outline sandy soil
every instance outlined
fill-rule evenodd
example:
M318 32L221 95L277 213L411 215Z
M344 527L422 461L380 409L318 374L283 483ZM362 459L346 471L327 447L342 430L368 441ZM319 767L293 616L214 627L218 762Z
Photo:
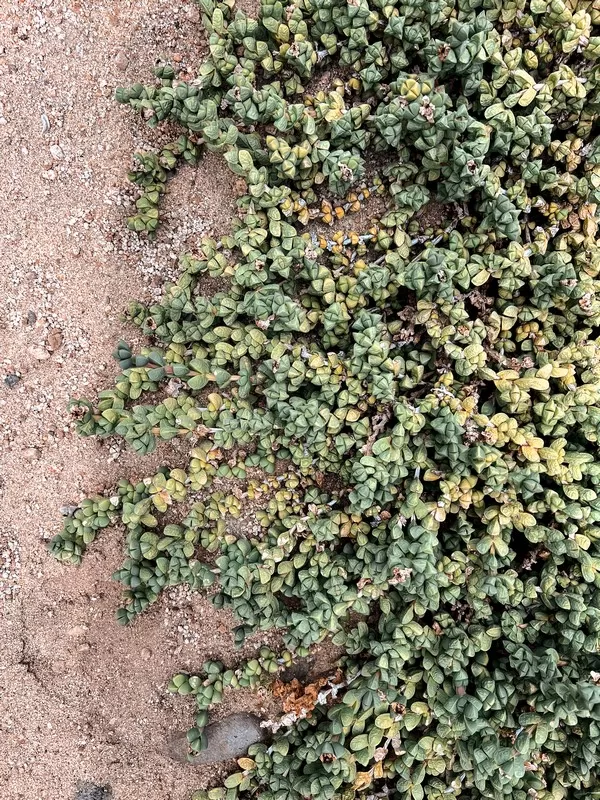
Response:
M190 704L167 695L164 685L175 670L198 667L207 656L231 661L230 617L199 598L177 591L128 629L118 627L114 618L120 588L109 577L121 560L122 535L117 531L104 532L78 569L61 566L46 553L47 540L60 528L60 508L112 484L121 475L144 477L165 458L164 452L142 460L98 441L76 438L65 405L71 396L94 395L117 370L110 355L118 338L130 335L118 317L130 299L156 296L165 277L173 276L179 252L193 246L203 232L224 232L234 210L232 178L219 158L206 158L198 170L184 169L173 182L167 204L169 219L155 243L144 242L125 230L124 219L132 193L125 176L134 150L170 140L169 131L154 133L112 100L115 86L150 78L152 61L165 56L193 69L206 46L194 5L167 0L0 0L0 254L0 786L5 799L70 800L82 782L111 785L115 800L180 800L219 778L219 770L191 768L169 760L163 749L166 736L191 724ZM219 714L241 705L237 697L224 705ZM260 707L260 696L242 702Z

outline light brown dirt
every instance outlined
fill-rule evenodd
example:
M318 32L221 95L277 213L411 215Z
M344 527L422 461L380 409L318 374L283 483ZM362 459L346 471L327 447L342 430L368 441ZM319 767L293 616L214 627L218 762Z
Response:
M220 770L191 768L172 761L163 752L168 733L190 726L193 710L187 701L167 695L165 685L174 671L198 667L207 656L234 661L230 634L231 618L204 599L175 591L128 629L118 627L114 618L120 588L109 578L122 559L122 534L118 531L103 532L79 568L63 567L46 554L47 540L61 528L59 508L111 484L122 474L140 477L153 472L167 451L142 459L91 439L77 438L65 407L70 396L93 395L118 371L110 355L118 338L137 335L118 319L129 299L157 297L162 280L175 274L178 252L194 246L202 232L225 232L234 212L234 181L219 158L208 157L197 170L185 169L174 179L166 206L169 218L155 243L144 242L125 230L124 220L131 195L126 178L133 150L167 142L174 132L151 132L111 98L117 85L152 79L150 67L157 58L168 57L193 70L206 46L193 4L163 0L1 0L0 5L0 347L0 785L4 799L71 800L80 781L111 785L115 800L184 800L192 790L217 782ZM241 703L259 709L263 698L254 695Z

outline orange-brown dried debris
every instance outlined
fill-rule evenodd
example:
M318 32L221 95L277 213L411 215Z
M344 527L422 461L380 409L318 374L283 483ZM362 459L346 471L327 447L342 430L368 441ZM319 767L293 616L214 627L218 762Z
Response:
M285 682L278 680L274 682L272 690L274 696L282 701L282 706L285 713L294 713L300 718L306 718L311 714L316 704L320 690L327 685L333 685L341 683L343 679L343 673L339 669L333 678L322 677L307 685L301 684L299 680L294 678L291 682Z
M321 678L308 685L304 686L296 679L288 683L280 681L275 681L273 688L273 695L282 701L283 710L286 713L294 712L298 717L308 717L316 705L319 692L327 682L327 678Z

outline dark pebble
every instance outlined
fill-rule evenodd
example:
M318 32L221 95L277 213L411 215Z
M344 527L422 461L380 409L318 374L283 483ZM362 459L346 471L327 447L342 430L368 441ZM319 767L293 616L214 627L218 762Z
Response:
M86 783L81 785L74 796L74 800L112 800L113 795L110 786L102 786L90 783Z
M4 377L4 382L7 387L12 388L19 382L20 378L19 376L13 373L11 373Z

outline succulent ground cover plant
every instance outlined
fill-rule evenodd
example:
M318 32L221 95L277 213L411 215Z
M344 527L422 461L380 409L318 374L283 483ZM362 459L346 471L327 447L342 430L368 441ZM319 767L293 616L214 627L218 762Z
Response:
M213 800L257 797L266 800L350 798L563 800L599 797L600 697L600 386L598 202L600 198L600 2L596 0L330 0L264 1L257 21L227 2L200 1L211 53L193 81L181 81L171 66L159 66L154 83L119 90L118 97L156 126L163 120L179 122L186 134L157 154L141 154L132 177L143 190L130 227L154 233L168 175L182 159L196 163L205 149L218 151L246 186L231 233L183 258L181 276L155 305L132 304L128 314L153 343L135 353L122 341L115 354L122 372L96 402L75 401L82 435L121 436L139 453L151 452L158 439L187 438L192 448L187 469L164 469L136 486L123 479L112 495L90 498L70 516L50 548L59 559L76 564L100 529L120 520L128 529L127 558L116 576L126 588L120 620L126 624L171 585L214 586L214 602L236 612L238 643L257 630L282 628L286 652L264 650L234 670L208 661L200 675L176 675L170 689L194 697L198 716L188 736L191 753L203 749L208 713L226 688L273 682L281 670L327 637L344 650L338 671L274 726L272 743L255 745L223 787L203 794ZM239 515L245 497L260 505L261 537L233 536L226 519ZM374 194L386 210L361 228L352 228L352 213L368 207ZM226 288L209 296L203 290L204 277L226 278ZM160 522L184 500L186 513L178 524ZM210 485L223 476L238 488L229 495Z

